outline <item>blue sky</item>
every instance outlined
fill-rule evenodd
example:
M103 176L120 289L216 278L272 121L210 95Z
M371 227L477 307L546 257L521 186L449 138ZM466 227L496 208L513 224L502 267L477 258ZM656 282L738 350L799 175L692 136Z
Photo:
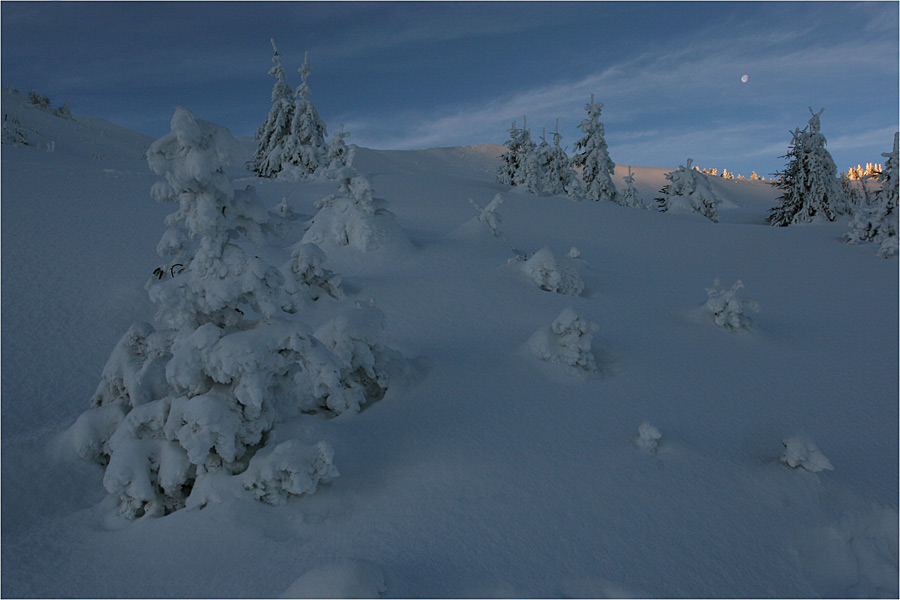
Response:
M554 127L557 117L570 155L590 93L605 104L602 116L612 159L617 163L674 168L692 156L698 165L765 174L781 169L791 130L808 122L808 106L825 109L821 126L838 167L881 161L898 126L898 3L802 2L467 2L463 3L169 2L1 2L2 86L47 94L56 105L68 99L74 113L101 117L157 137L165 132L175 106L184 105L205 119L225 125L236 135L251 135L266 117L272 83L270 37L276 40L293 87L301 83L296 69L310 50L312 98L332 133L343 122L352 142L368 147L398 149L503 142L511 122L527 116L533 138Z

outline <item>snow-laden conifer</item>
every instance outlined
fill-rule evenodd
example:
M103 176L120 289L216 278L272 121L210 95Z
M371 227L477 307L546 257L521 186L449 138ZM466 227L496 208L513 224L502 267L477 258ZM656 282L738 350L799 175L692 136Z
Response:
M575 191L576 174L571 166L571 161L561 146L562 135L558 132L558 120L556 130L553 135L553 145L548 144L542 137L542 143L538 149L539 153L538 160L540 168L540 188L542 192L554 195L568 194Z
M282 273L259 257L256 247L265 235L268 215L251 189L233 190L224 170L236 143L224 128L196 119L188 110L179 107L172 119L172 131L155 142L147 152L151 168L166 179L153 186L154 197L178 204L157 250L173 262L158 269L147 285L163 329L145 323L132 326L113 350L89 409L73 425L72 434L78 454L106 465L104 487L120 499L120 510L125 516L162 515L186 506L201 506L209 501L207 480L212 474L241 474L279 417L307 412L335 415L354 410L384 395L398 357L378 342L384 318L355 318L316 335L293 315L304 303L324 295L341 296L339 278L321 267L324 257L318 247L299 245L292 255L287 288ZM254 463L243 484L260 498L275 503L286 494L312 493L318 483L336 476L327 447L310 452L290 446Z
M517 128L514 121L509 131L510 137L505 143L508 151L501 156L502 163L498 170L497 182L505 184L524 187L531 192L538 191L540 183L540 175L537 152L537 145L532 139L526 123L522 129Z
M565 308L549 327L538 330L528 341L528 346L537 357L545 361L567 365L583 371L596 371L596 362L591 350L593 334L598 328L595 324L579 315L572 308Z
M556 255L549 247L544 247L521 264L520 268L527 276L543 290L561 294L577 296L584 290L584 285L574 261L568 257Z
M773 208L767 218L768 222L775 226L784 226L811 221L820 215L830 221L847 211L847 202L838 180L836 166L830 154L825 147L827 141L821 131L820 117L824 109L815 114L810 107L811 117L807 126L801 131L798 127L792 134L792 140L787 154L783 158L789 159L784 170L776 175L775 186L783 191L778 199L782 204Z
M604 125L599 120L603 104L594 102L594 97L592 93L591 100L585 107L589 117L581 121L579 126L584 135L575 145L576 153L572 163L577 167L583 167L582 176L585 198L596 201L605 200L621 203L618 192L612 178L615 165L609 156L605 136Z
M329 179L335 179L339 177L342 169L352 166L353 161L357 147L353 143L348 147L343 140L351 134L344 131L343 125L340 125L339 131L335 133L325 146L325 155L323 163L325 170L325 176Z
M714 319L715 324L719 327L733 332L742 329L750 329L750 320L747 315L747 311L760 312L760 306L758 302L738 297L737 292L745 286L741 280L737 280L729 290L722 288L720 279L715 279L713 287L706 289L708 298L704 306Z
M668 173L664 176L670 182L659 191L663 196L656 199L661 212L672 210L682 212L697 212L714 222L718 222L717 206L723 201L712 190L706 174L692 168L692 159L688 158L686 165L679 166L677 170Z
M313 174L319 169L323 167L327 169L328 165L326 161L327 154L325 140L327 134L325 124L320 117L314 104L310 99L310 89L307 81L312 68L308 61L308 51L304 58L304 62L298 70L301 75L301 83L295 91L290 132L286 141L283 155L286 162L294 166L291 171L298 176L305 177Z
M872 206L858 206L851 225L851 230L844 236L849 243L872 242L880 244L878 255L886 257L898 254L898 141L900 141L900 133L895 133L892 152L881 154L887 159L880 175L881 187L876 194Z
M630 165L628 168L628 174L623 177L625 187L621 193L621 203L625 206L646 208L634 184L634 174Z
M263 177L273 177L283 169L285 158L284 154L286 142L290 134L294 108L294 95L286 80L286 76L281 57L276 46L273 38L271 42L274 52L272 60L274 64L268 73L276 79L271 94L271 100L272 104L266 120L257 131L255 137L258 145L253 157L245 167Z

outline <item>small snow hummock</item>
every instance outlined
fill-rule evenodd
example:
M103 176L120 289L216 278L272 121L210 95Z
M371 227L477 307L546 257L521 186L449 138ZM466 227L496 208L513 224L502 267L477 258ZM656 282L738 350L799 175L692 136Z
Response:
M801 433L787 438L783 440L785 450L780 459L784 463L793 468L801 467L812 472L818 472L824 470L833 470L833 467L828 459L817 447L809 436Z
M528 346L536 356L544 361L563 364L589 372L597 369L595 359L591 351L593 332L597 330L597 326L590 321L581 317L572 308L565 308L549 327L538 330L528 341Z
M647 422L642 422L638 429L638 437L634 440L637 447L651 454L655 454L658 446L658 441L661 437L661 434L658 429Z
M759 303L753 300L744 299L737 296L737 292L745 286L741 280L737 280L729 290L724 290L718 277L711 288L707 288L708 299L704 306L712 315L717 326L732 331L750 328L750 321L744 311L760 312Z
M521 270L543 290L561 294L577 296L584 290L584 284L573 261L566 256L556 256L549 247L544 247L533 255L520 266Z
M503 234L499 231L499 226L502 221L502 217L497 210L503 200L502 195L498 193L494 197L484 208L480 207L473 199L468 199L478 213L477 220L484 223L488 226L495 237L502 237Z
M290 496L298 496L315 493L318 483L326 483L340 475L333 464L333 449L327 442L321 441L311 446L305 444L298 440L294 439L280 443L270 453L258 452L250 461L248 469L241 475L244 488L249 491L258 499L272 505L284 505Z

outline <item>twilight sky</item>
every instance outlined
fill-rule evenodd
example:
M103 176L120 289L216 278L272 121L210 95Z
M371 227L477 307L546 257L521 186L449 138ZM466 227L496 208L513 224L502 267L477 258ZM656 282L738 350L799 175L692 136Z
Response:
M612 160L617 163L674 168L691 156L699 166L766 175L781 168L793 128L806 126L811 108L825 108L821 127L839 169L866 162L881 162L898 128L898 2L461 2L457 3L231 2L3 2L0 6L2 85L49 95L54 107L69 99L73 113L100 117L153 136L165 134L174 108L183 104L200 117L224 125L236 135L251 135L265 119L270 103L271 36L276 40L292 86L299 85L304 50L310 50L312 98L332 134L342 122L353 143L372 148L397 149L504 142L511 122L525 117L535 139L558 120L570 155L590 93L605 104L602 117Z

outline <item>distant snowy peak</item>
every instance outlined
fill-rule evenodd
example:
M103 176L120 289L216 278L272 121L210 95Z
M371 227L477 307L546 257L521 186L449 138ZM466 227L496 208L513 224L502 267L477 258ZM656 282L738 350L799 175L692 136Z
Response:
M152 143L153 138L99 118L67 115L65 111L32 103L25 94L10 88L2 88L3 136L4 151L11 146L29 147L51 153L59 153L86 159L103 160L109 158L141 160L147 147Z

